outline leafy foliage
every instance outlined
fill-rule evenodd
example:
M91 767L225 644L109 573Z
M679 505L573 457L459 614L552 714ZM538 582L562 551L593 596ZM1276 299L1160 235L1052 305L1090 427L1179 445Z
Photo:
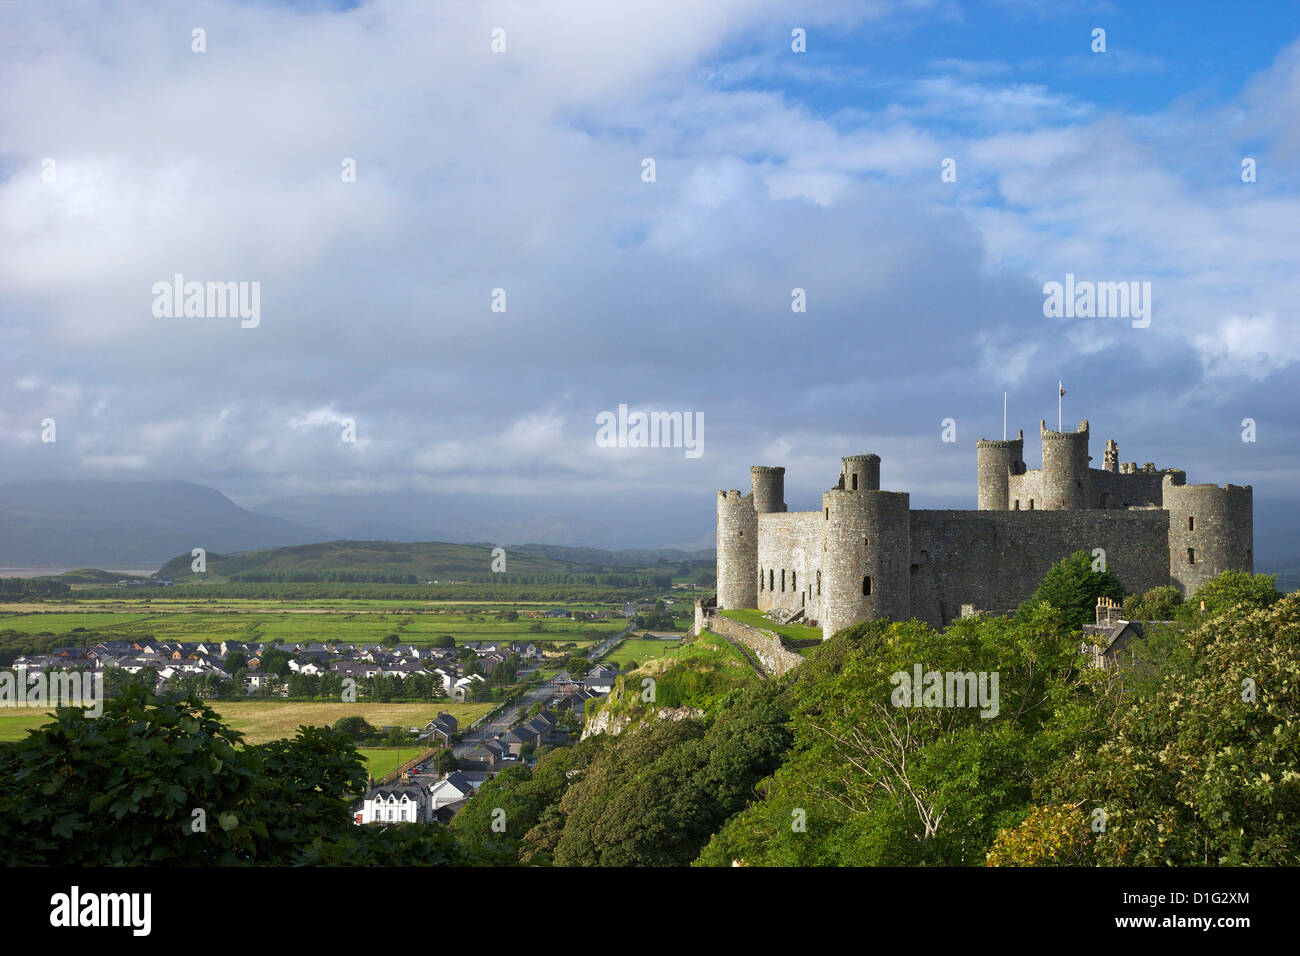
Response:
M1078 751L1061 769L1052 788L1054 795L1103 809L1107 828L1097 836L1093 853L1102 865L1296 865L1300 857L1300 691L1300 596L1290 596L1267 607L1242 614L1241 605L1205 620L1187 635L1189 664L1166 675L1155 693L1118 708L1098 748Z
M81 708L59 708L55 721L30 733L24 741L0 745L0 842L8 865L207 865L336 863L389 865L416 862L476 862L491 855L465 853L435 825L404 835L377 833L353 824L349 805L365 783L365 765L346 736L329 728L301 728L296 738L243 748L241 735L221 724L217 714L196 698L170 701L129 686L120 697L106 702L102 716L90 719Z
M1206 615L1215 616L1236 608L1248 609L1266 608L1284 596L1276 587L1276 575L1251 573L1242 571L1226 571L1202 585L1182 608L1183 620L1195 620L1201 612L1200 607L1204 602Z
M1088 551L1080 550L1054 564L1029 601L1029 605L1045 602L1060 611L1064 625L1071 630L1078 630L1095 619L1097 599L1104 596L1118 601L1125 597L1124 587L1116 575L1107 567L1102 570L1092 570L1095 560ZM1027 613L1023 608L1021 614Z
M1023 822L1017 827L1000 831L986 858L987 866L1046 866L1087 865L1091 863L1091 840L1087 821L1075 807L1066 806L1033 807Z
M1175 614L1184 603L1182 595L1178 588L1170 585L1154 587L1141 595L1135 594L1126 597L1123 604L1124 619L1142 621L1165 621L1174 619Z

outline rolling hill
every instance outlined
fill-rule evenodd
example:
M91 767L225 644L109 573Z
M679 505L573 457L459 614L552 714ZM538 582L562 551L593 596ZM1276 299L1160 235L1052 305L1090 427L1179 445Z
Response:
M386 573L415 576L420 582L456 580L491 573L493 543L463 544L440 542L333 541L229 554L208 552L204 580L215 582L229 579L233 576L287 575L333 572L363 577ZM642 551L619 552L538 545L506 547L506 573L515 575L662 572L693 560L703 567L712 568L712 554ZM158 573L179 583L201 577L191 571L192 557L188 551L166 562Z

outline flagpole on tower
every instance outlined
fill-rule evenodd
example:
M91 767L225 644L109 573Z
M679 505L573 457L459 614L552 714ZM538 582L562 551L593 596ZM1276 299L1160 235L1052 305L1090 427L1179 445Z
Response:
M1058 432L1062 431L1062 398L1065 393L1062 380L1058 380Z

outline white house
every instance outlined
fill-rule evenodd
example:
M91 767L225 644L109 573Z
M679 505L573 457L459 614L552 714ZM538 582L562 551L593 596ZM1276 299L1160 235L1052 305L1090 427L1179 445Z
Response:
M367 791L361 810L355 814L356 824L383 824L403 822L422 823L431 822L432 818L429 795L425 788L417 784L398 783L388 786L373 787Z
M443 779L432 785L429 789L429 796L432 812L452 804L458 803L468 798L476 791L482 780L475 780L461 772L457 771L449 774Z
M456 701L466 701L475 682L485 683L485 678L477 674L463 677L456 681L453 687L451 698Z

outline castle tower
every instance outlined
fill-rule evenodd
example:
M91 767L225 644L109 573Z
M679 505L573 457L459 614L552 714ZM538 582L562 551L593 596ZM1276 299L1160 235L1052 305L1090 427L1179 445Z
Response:
M1086 509L1091 499L1088 446L1089 438L1089 423L1085 419L1075 432L1060 432L1048 430L1044 421L1040 421L1042 444L1042 510L1073 510Z
M910 495L863 488L864 480L860 475L858 491L851 490L851 476L845 488L836 487L823 494L823 573L822 622L824 639L858 621L887 618L901 621L910 617Z
M778 466L752 466L750 470L753 498L753 509L758 513L786 512L787 508L784 499L784 480L785 468Z
M1163 506L1169 512L1169 550L1171 583L1180 588L1186 598L1190 598L1196 589L1225 570L1253 571L1253 487L1229 485L1222 487L1211 484L1184 485L1174 476L1166 474L1162 483Z
M1008 479L1010 475L1024 473L1026 469L1023 459L1023 430L1019 430L1018 439L1006 440L988 440L980 438L977 442L977 509L982 510L1008 510L1010 506L1009 484Z
M1119 467L1117 442L1113 439L1109 439L1106 444L1104 454L1103 470L1112 473L1119 473Z
M874 454L866 454L846 457L842 459L842 469L838 487L847 490L861 490L878 491L880 487L880 457Z
M748 609L757 607L758 601L757 565L758 523L752 494L741 496L739 490L718 491L717 512L717 605L719 609Z

